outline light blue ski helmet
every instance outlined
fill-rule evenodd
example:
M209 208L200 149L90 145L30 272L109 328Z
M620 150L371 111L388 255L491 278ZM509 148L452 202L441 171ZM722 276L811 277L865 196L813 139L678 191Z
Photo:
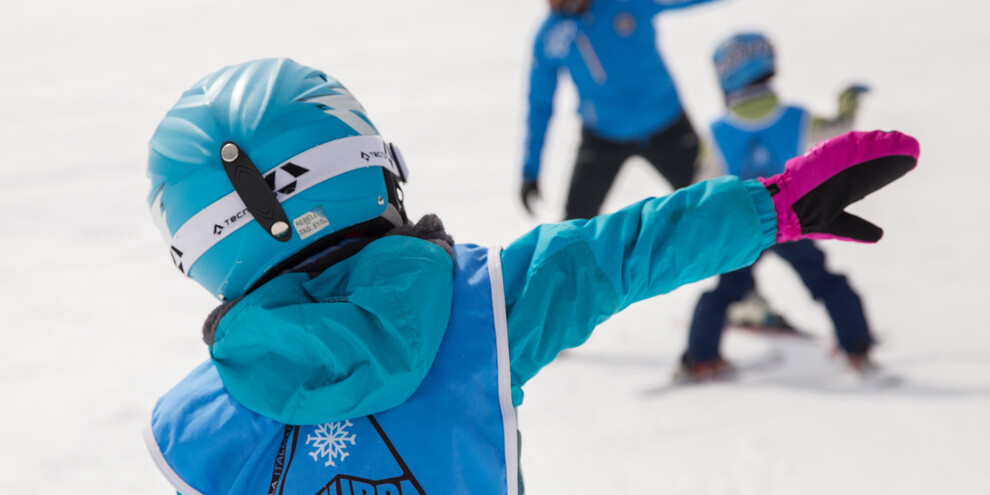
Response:
M152 185L148 200L152 215L168 245L174 263L180 270L222 300L237 299L284 267L295 263L345 235L374 235L407 221L397 183L405 181L407 173L398 149L382 139L359 102L334 78L288 59L265 59L227 67L203 78L183 94L159 125L150 142L148 173Z
M741 33L735 35L719 44L713 55L713 59L721 89L727 95L744 88L755 82L773 75L775 71L775 59L772 46L765 36L758 33Z

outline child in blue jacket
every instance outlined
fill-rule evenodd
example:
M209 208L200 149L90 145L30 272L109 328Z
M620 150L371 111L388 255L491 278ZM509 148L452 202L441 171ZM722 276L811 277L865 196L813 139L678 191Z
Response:
M359 102L336 79L287 59L268 59L227 67L198 81L167 114L151 139L148 173L152 183L149 204L176 266L223 302L206 319L202 332L211 356L157 402L145 438L156 464L181 494L520 494L515 408L523 402L523 385L562 350L585 342L596 325L634 302L713 275L746 266L773 244L813 235L876 241L880 236L872 225L846 229L844 206L885 185L916 165L917 142L897 132L848 135L790 165L784 174L760 181L728 177L695 185L664 198L648 198L611 215L541 226L501 249L454 242L434 214L409 222L400 191L409 174L398 148L381 137ZM847 193L849 179L866 185L855 196Z
M762 34L745 33L733 36L720 44L713 57L721 88L724 92L728 114L711 125L711 130L714 153L724 172L744 180L772 176L783 172L786 161L803 153L809 145L851 130L858 105L858 95L865 89L860 86L849 87L840 94L838 115L833 118L814 117L801 107L780 104L769 84L775 72L775 60L772 46ZM874 369L868 355L873 341L864 313L861 301L844 276L830 272L826 267L824 254L810 239L774 246L769 249L793 267L814 298L823 302L833 322L839 346L853 368L860 371ZM682 357L679 375L688 378L706 378L732 370L730 364L720 356L719 345L728 310L736 309L735 304L744 300L753 308L763 307L766 315L774 315L757 294L751 265L719 276L716 287L702 295L697 304L689 331L687 348ZM759 326L767 321L764 316L748 323ZM783 321L778 315L774 320Z

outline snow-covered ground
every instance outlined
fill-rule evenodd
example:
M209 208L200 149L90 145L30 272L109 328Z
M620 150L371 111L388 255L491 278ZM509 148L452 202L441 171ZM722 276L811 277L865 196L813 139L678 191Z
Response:
M438 212L458 240L501 245L535 225L521 212L516 199L530 38L545 9L543 0L295 2L173 0L169 2L3 0L0 4L0 254L0 493L161 494L171 490L147 456L140 433L156 398L208 355L198 338L200 322L215 303L207 293L175 271L146 211L145 146L162 115L193 81L224 65L261 57L288 56L338 76L362 101L383 134L401 145L414 170L406 204L413 213ZM588 344L548 367L526 387L527 401L519 410L527 490L533 494L610 493L739 494L990 494L990 292L983 280L990 276L986 152L990 103L990 3L980 1L860 0L732 0L662 16L659 20L662 46L697 126L715 117L721 104L708 58L717 41L737 29L762 29L778 44L780 68L777 86L784 97L828 114L838 91L847 83L864 81L874 89L864 104L859 127L906 130L921 139L921 168L854 209L888 230L879 246L827 244L831 266L847 273L865 300L871 321L884 342L876 358L903 382L887 390L860 386L828 357L831 324L790 271L772 257L759 267L763 289L790 319L820 336L820 343L775 342L732 333L724 344L727 357L745 360L766 352L783 352L785 365L735 382L648 394L668 377L682 348L692 305L707 281L633 307L602 325ZM564 85L551 134L543 183L547 221L558 217L577 139L573 90ZM607 202L608 209L670 189L641 162L630 162Z

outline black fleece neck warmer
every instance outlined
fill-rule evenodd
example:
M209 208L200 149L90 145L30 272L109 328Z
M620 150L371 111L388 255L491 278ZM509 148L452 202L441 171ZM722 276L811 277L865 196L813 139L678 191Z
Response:
M354 255L370 243L379 238L375 237L355 239L345 243L337 245L304 261L295 267L286 270L286 272L306 272L311 278L337 263ZM398 235L412 237L428 241L440 247L453 257L453 238L445 232L442 222L434 213L423 216L416 224L407 224L396 227L385 233L382 237Z

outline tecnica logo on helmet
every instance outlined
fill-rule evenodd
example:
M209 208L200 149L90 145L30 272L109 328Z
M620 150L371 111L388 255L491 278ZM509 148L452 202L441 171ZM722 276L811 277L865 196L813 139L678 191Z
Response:
M295 191L297 180L300 176L310 171L309 170L291 162L291 161L279 166L274 170L265 175L264 178L273 192L284 195L289 194ZM292 178L285 178L286 174ZM291 181L286 184L285 180ZM277 172L283 172L281 175Z

